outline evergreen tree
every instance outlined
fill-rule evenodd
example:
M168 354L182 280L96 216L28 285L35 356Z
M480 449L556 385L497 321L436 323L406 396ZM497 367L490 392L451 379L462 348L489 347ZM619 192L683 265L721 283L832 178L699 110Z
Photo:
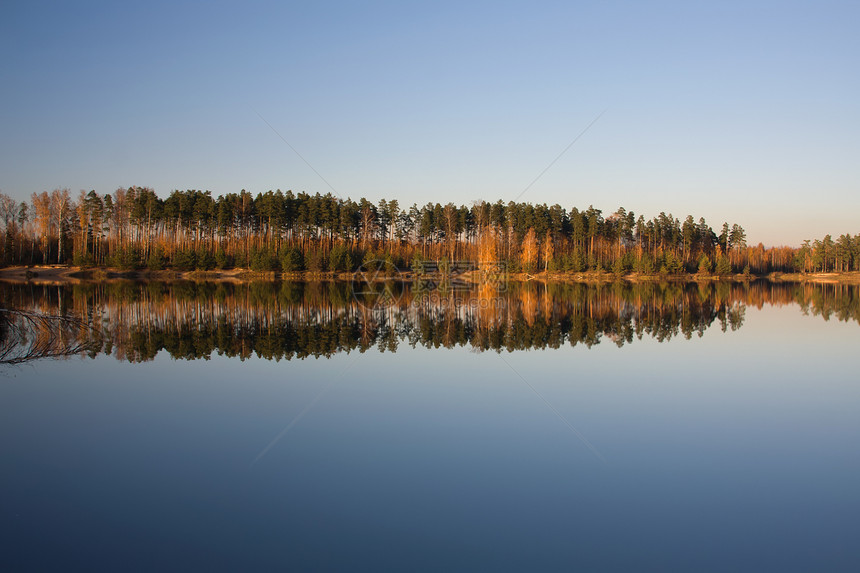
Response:
M717 259L715 269L716 274L723 276L732 274L732 269L731 264L728 258L724 255L720 254Z

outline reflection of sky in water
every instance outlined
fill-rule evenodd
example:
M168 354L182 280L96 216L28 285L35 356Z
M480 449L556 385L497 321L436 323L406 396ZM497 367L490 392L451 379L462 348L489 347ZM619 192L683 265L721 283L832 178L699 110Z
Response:
M678 338L662 344L649 337L620 349L607 340L596 346L507 353L400 346L397 353L340 353L332 358L268 362L253 358L242 362L214 356L208 361L174 361L163 353L151 363L129 364L111 358L39 362L5 371L0 386L4 542L9 565L71 568L82 565L115 569L192 568L474 569L721 570L846 570L860 566L853 532L860 514L860 393L856 380L857 324L801 315L797 306L748 308L743 328L723 333L715 326L688 341ZM512 370L526 378L606 459L602 463ZM305 414L257 462L252 461L301 412Z

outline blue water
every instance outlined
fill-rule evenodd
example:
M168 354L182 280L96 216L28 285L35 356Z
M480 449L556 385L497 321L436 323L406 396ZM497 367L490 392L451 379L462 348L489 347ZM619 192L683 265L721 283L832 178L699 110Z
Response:
M0 565L3 570L152 570L669 571L860 571L860 544L856 543L860 504L860 379L857 375L858 324L803 315L797 306L748 308L742 329L662 342L647 337L620 348L612 344L500 353L403 345L396 352L354 351L325 358L270 362L258 358L176 361L162 351L154 361L133 365L108 356L39 361L3 369L0 384Z

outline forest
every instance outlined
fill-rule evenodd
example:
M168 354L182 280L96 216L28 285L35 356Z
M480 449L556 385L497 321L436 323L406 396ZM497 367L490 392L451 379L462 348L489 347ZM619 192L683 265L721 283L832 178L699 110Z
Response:
M664 212L647 219L621 207L609 215L593 207L567 209L559 205L476 201L467 206L450 203L401 206L397 200L357 201L327 195L273 191L253 195L245 190L215 197L208 191L175 190L164 200L148 187L128 187L106 194L82 190L74 198L67 188L32 194L30 202L19 202L0 192L0 252L2 265L66 264L83 267L188 271L238 268L261 272L350 272L371 263L385 270L418 268L425 262L503 263L508 272L578 273L601 270L611 273L729 275L739 273L763 275L773 272L840 272L860 270L860 234L807 240L800 248L747 245L746 231L738 224L723 223L716 232L704 219L689 215L682 221Z

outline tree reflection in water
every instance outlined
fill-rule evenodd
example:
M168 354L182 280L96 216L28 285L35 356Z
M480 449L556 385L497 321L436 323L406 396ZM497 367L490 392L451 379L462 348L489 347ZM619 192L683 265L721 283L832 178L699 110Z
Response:
M243 284L188 282L125 282L46 286L0 283L3 303L9 310L3 312L1 359L12 364L36 358L108 354L132 362L152 360L162 349L177 359L208 359L213 353L243 359L253 355L270 360L331 356L337 353L374 348L395 352L401 343L429 348L466 346L478 351L508 351L594 345L606 340L620 346L648 337L663 341L681 336L688 339L717 324L724 331L741 328L747 306L798 304L806 313L860 322L857 286L759 282L747 283L546 284L512 283L502 293L494 289L444 285L431 290L414 288L405 283L394 283L392 305L372 307L354 296L348 282L263 282Z
M85 353L93 348L93 342L98 339L91 331L91 327L74 316L62 316L43 314L37 312L0 309L0 365L15 365L46 358L62 358ZM101 348L99 344L94 348Z

